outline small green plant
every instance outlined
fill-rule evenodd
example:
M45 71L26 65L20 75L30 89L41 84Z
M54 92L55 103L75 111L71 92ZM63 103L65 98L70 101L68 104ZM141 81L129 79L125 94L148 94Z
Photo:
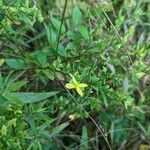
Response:
M85 150L96 149L129 149L149 150L150 140L150 131L149 120L150 108L149 83L150 79L149 74L149 47L149 9L148 1L119 1L115 0L111 1L107 0L100 1L94 0L77 0L71 1L65 0L33 1L25 0L9 1L0 0L0 149L11 149L24 150L75 149Z

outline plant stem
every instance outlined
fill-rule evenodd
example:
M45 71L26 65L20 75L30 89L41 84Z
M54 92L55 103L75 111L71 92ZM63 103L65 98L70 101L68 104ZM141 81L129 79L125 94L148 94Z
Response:
M68 0L65 0L65 2L62 16L61 23L59 30L57 41L57 45L56 50L58 52L59 43L61 32L64 19L67 6L67 4Z

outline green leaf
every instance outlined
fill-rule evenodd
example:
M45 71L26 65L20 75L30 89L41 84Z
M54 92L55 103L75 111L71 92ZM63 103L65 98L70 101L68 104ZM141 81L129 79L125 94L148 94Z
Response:
M2 12L0 12L0 21L1 21L5 18L5 14ZM0 5L0 7L1 7L1 6Z
M5 60L4 59L0 59L0 67L4 64Z
M87 27L85 26L80 26L79 31L82 36L87 40L91 39L90 38Z
M3 78L0 72L0 89L3 85L4 81L3 82Z
M45 53L41 51L40 50L37 54L36 52L36 57L38 61L41 65L41 66L45 67L43 66L46 66L47 62L47 57Z
M70 39L77 40L78 41L79 40L81 36L79 32L73 31L69 31L68 30L67 35Z
M51 21L53 25L56 29L58 32L60 30L61 22L60 20L59 22L59 20L55 18L51 18ZM65 26L63 24L62 27L61 32L64 33L65 33Z
M57 39L56 32L55 34L54 30L50 29L49 32L48 38L50 43L52 43L50 44L56 43Z
M7 91L12 92L16 91L26 84L28 81L20 81L12 83L8 86Z
M53 48L45 47L40 51L43 51L43 54L44 52L47 57L53 56L57 54L55 50Z
M74 45L73 42L69 42L66 47L66 50L69 50L74 49Z
M112 2L109 2L105 1L101 3L101 4L97 9L101 10L102 7L103 11L110 12L114 9L113 8Z
M127 122L127 120L125 118L121 117L120 118L115 120L111 119L112 123L111 124L111 139L114 145L114 143L121 143L122 143L122 142L125 138L125 136L126 138L128 133L127 130L119 130L121 129L125 129L125 125Z
M3 6L3 0L0 0L0 7Z
M61 44L59 44L58 49L58 53L63 56L66 57L67 56L66 51L63 45Z
M73 23L76 25L78 25L81 21L82 17L82 13L79 8L78 6L75 6L73 10L72 19L73 19Z
M5 98L0 95L0 107L4 108L6 107L6 103L7 103L5 99ZM2 108L0 108L0 109L1 109Z
M102 95L105 107L107 108L108 106L107 98L104 93L104 91L103 93L101 89L101 91Z
M44 123L39 127L38 126L38 130L40 130L44 131L45 129L46 128L50 126L55 120L56 119L50 119L50 120Z
M145 135L146 135L147 132L144 126L139 122L137 124Z
M26 8L29 8L29 2L30 4L29 0L26 0L25 3Z
M56 43L57 39L57 37L55 31L50 27L45 25L47 36L48 41L51 45L52 44Z
M51 92L35 93L19 92L7 92L3 94L3 97L12 102L16 102L27 103L32 103L41 101L46 99L57 94L59 92Z
M142 72L140 71L134 74L137 76L138 80L139 79L145 75L145 72Z
M46 69L46 70L41 71L46 74L45 75L51 80L54 80L54 76L55 78L54 73L54 72L50 70Z
M5 87L4 82L4 80L1 74L0 75L0 92L4 91Z
M88 150L88 139L87 128L84 126L83 125L82 131L82 135L80 147L80 150Z
M24 61L20 59L6 59L6 64L12 68L18 70L25 69L26 66Z
M68 123L64 123L52 129L51 134L54 135L58 134L65 128L70 124Z

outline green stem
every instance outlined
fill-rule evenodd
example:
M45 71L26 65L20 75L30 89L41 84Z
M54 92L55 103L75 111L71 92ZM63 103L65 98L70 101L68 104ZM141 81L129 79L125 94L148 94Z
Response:
M64 19L67 6L67 4L68 0L65 0L65 2L62 16L61 23L59 30L57 41L57 45L56 50L58 53L58 49L60 37L63 23Z

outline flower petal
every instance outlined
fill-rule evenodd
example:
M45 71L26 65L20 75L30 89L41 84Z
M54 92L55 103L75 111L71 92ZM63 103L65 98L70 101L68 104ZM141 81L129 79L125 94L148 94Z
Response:
M71 89L76 88L74 84L68 83L64 86L68 89Z
M84 88L88 86L88 85L84 83L80 83L78 86L81 88Z
M78 94L79 94L82 98L83 94L82 90L78 87L76 89Z

